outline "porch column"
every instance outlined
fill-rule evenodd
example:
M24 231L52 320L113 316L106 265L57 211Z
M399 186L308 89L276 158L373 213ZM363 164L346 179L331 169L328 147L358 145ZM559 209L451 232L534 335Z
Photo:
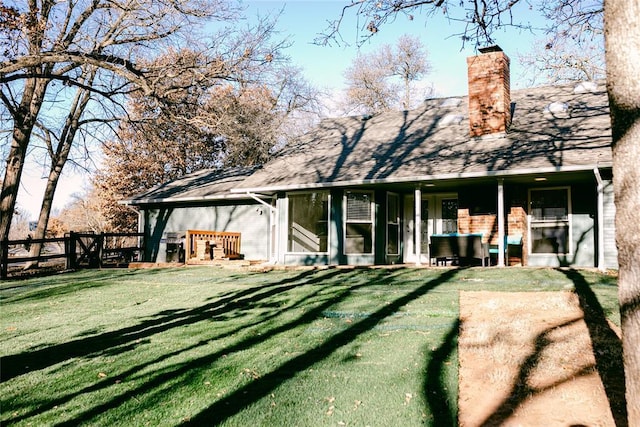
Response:
M594 168L594 173L597 183L597 210L596 214L597 228L597 268L601 271L605 272L604 249L604 185L598 168Z
M414 240L414 244L416 260L416 266L421 266L421 191L420 187L416 187L414 194L414 231L415 235Z
M505 221L504 192L504 179L498 179L498 188L497 200L498 232L498 267L505 267Z

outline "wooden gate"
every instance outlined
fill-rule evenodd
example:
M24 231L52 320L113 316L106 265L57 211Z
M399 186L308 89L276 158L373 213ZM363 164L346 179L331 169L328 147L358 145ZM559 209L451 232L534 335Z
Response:
M100 268L106 265L112 265L125 264L133 261L137 261L141 258L143 247L138 240L144 235L140 233L102 233L98 234L90 233L81 233L71 232L69 235L67 252L69 255L69 264L70 268Z

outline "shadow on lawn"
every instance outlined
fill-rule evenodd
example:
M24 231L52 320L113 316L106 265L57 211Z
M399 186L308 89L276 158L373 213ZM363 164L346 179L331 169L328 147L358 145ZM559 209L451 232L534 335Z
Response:
M200 370L211 365L221 357L250 348L302 324L308 324L321 317L323 312L348 296L355 289L369 286L373 283L368 282L346 288L331 298L328 298L296 319L218 350L206 355L172 367L157 374L137 387L115 397L103 404L98 405L68 421L56 425L61 426L73 426L89 421L94 417L123 404L143 394L150 394L153 389L157 393L161 393L164 385L179 378L182 383L190 381L188 377L197 375ZM284 364L278 369L261 377L255 381L223 398L190 422L197 425L215 425L230 416L239 412L248 405L266 394L287 379L295 375L297 371L307 365L311 365L323 359L322 352L314 350ZM316 270L308 273L315 276L306 281L295 283L290 287L318 283L339 275L342 282L348 279L350 273L343 270L333 270L320 276ZM376 276L373 280L379 284L392 283L402 271L392 273L382 271L376 272ZM286 309L295 309L297 305L306 304L313 295L306 295L297 304ZM314 294L326 291L326 287L320 287ZM264 323L269 319L261 318L257 323ZM139 366L129 370L133 373L139 370ZM363 331L358 331L352 337L356 336ZM279 316L279 311L272 316ZM349 329L357 328L357 324ZM248 327L244 324L241 329ZM304 363L299 361L305 358ZM106 386L112 384L112 380Z
M0 284L0 303L33 302L58 297L87 289L93 289L111 285L116 278L124 280L143 274L147 278L152 275L161 273L162 269L148 269L144 270L130 269L112 269L96 270L92 269L46 276L40 278L20 279L12 279L6 284Z
M66 356L58 355L59 361L81 356L108 354L112 355L130 351L140 337L148 337L166 330L202 321L215 321L237 310L244 310L263 301L301 285L313 285L332 278L341 273L337 269L323 274L313 271L305 271L293 277L262 286L256 286L240 291L227 293L214 302L192 309L160 313L156 319L144 322L132 327L79 340L68 347L64 344L43 349L45 355L51 357L47 352L62 348L67 351ZM235 351L240 351L258 343L267 337L262 335L219 350L205 358L197 359L175 370L164 371L135 389L114 398L106 404L90 409L74 420L58 425L75 425L126 402L155 388L160 388L166 382L178 375L185 375L191 370L213 362L218 358ZM167 359L208 344L212 341L232 336L247 328L266 322L279 315L279 310L270 315L261 317L253 323L243 324L237 328L169 353L165 353L158 358L133 366L126 371L118 373L117 378L127 378L148 367ZM17 422L64 404L83 394L97 391L110 387L114 384L114 377L105 379L84 388L39 405L34 411L22 413L19 417L12 418L11 422ZM312 293L304 295L302 299L288 308L294 308L321 293L325 289L321 287ZM49 359L49 363L41 363L40 370L54 364ZM28 358L33 358L41 354L31 352ZM108 342L118 342L112 347L108 346ZM82 349L82 345L93 346ZM3 378L5 368L3 359Z
M395 300L332 337L315 348L289 360L265 375L225 396L188 421L188 425L218 425L260 399L266 396L284 382L292 378L298 373L312 366L316 363L328 357L340 348L348 344L360 335L372 329L384 319L398 311L402 307L411 301L424 295L431 290L440 285L449 281L457 274L458 270L447 270L437 277L409 293ZM310 322L327 307L323 307L321 311L315 310L310 316L306 314L299 321ZM350 288L350 290L371 285L371 282ZM333 300L328 305L333 305L339 301Z
M558 269L565 275L574 282L574 291L578 297L580 306L583 312L583 317L590 335L593 354L595 358L595 365L586 366L567 377L544 387L534 387L530 386L531 375L540 361L543 351L554 342L549 336L555 331L562 328L569 327L583 319L574 319L547 329L536 337L534 351L523 361L511 392L491 415L479 425L485 427L499 426L515 413L521 403L534 396L540 394L576 377L590 374L595 367L602 381L616 427L628 427L627 419L624 372L622 358L622 346L619 338L611 328L606 318L605 313L588 283L578 271L572 270Z
M441 346L431 353L431 356L426 368L426 373L423 387L425 395L425 400L428 404L430 412L433 416L433 425L445 427L453 427L457 425L457 404L451 405L450 398L455 394L451 391L447 390L446 385L443 381L447 370L446 363L457 348L457 341L459 334L461 323L458 318L451 327L446 336ZM429 354L429 349L425 349L425 354ZM452 363L459 363L455 359ZM453 387L457 387L456 383Z
M25 373L21 366L26 359L31 364L29 370L42 369L72 358L109 353L119 353L129 350L135 341L169 329L205 320L214 320L231 315L236 310L243 311L268 303L270 298L298 286L325 283L338 275L341 283L348 281L353 272L337 269L319 272L315 270L307 271L281 281L228 294L213 302L194 309L168 312L134 326L113 332L85 338L35 351L10 356L8 365L3 364L3 381L6 373L16 376ZM67 426L82 424L107 411L125 404L138 396L145 395L146 401L162 395L166 387L173 382L187 383L221 357L250 348L303 324L309 324L321 317L323 312L346 298L356 289L396 282L407 270L400 269L395 271L380 270L371 273L365 282L341 288L326 296L327 286L320 286L287 306L287 310L306 307L312 299L318 303L295 319L206 354L182 363L177 363L149 375L144 381L100 404L95 405L71 419L58 424ZM410 293L399 298L314 348L282 364L271 372L227 395L190 420L191 425L215 425L240 412L301 371L324 359L365 332L370 330L410 301L449 281L457 274L457 270L448 270ZM281 315L281 309L274 308L273 312L254 321L187 347L132 367L126 371L118 373L117 378L125 379L160 361L191 350L227 336L231 336L256 325L264 325ZM22 413L11 421L16 422L62 405L80 395L108 388L114 384L114 378L106 378L89 386L41 404L30 413ZM450 352L451 339L448 338L444 352ZM441 410L434 406L434 413Z
M118 347L124 345L129 346L137 341L172 328L182 326L204 320L210 320L215 316L222 316L227 312L253 304L262 299L268 298L297 286L309 276L318 273L314 271L305 271L293 277L274 283L230 293L209 304L191 309L160 313L158 317L143 321L136 325L105 333L83 337L74 340L40 349L2 357L2 376L0 383L30 372L46 368L70 359L108 352L113 355L127 350L127 348L118 351ZM319 275L312 280L303 282L307 284L326 279L326 276Z

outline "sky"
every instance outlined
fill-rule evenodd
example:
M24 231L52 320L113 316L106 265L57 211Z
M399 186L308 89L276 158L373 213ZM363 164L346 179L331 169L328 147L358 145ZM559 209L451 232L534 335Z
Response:
M342 24L342 41L340 45L320 46L313 44L314 39L327 28L328 22L339 17L343 7L352 0L242 0L248 21L257 20L258 16L280 14L276 28L280 37L286 37L293 44L285 53L293 63L303 69L305 77L316 86L327 91L333 97L338 97L344 88L343 74L359 51L367 53L385 44L393 45L401 35L407 34L420 37L427 51L432 70L422 83L433 88L436 96L453 96L467 94L466 58L476 54L473 44L468 44L464 49L460 38L452 35L462 30L461 23L449 22L442 16L430 17L416 13L412 21L401 15L394 22L383 26L375 36L358 49L358 37L364 33L353 12L347 14ZM541 38L526 31L512 29L495 33L495 41L511 59L511 84L513 88L527 87L528 80L517 58L531 49L536 40ZM46 170L39 166L30 163L24 170L22 183L18 196L18 208L26 212L29 220L37 220L46 181L43 177ZM82 193L88 188L89 180L87 176L69 173L64 171L54 201L54 209L61 209L72 201L73 193ZM525 7L517 14L526 21L535 22L540 19Z
M313 40L326 29L329 21L339 17L342 9L351 0L292 0L286 1L264 0L244 0L248 16L264 15L282 10L277 27L282 36L289 34L294 45L288 52L293 62L302 67L307 78L319 86L337 89L343 88L343 73L358 52L357 40L363 33L353 11L347 13L341 31L345 42L350 44L330 47L314 45ZM437 96L465 95L467 91L466 58L475 54L473 44L469 43L464 49L460 38L451 35L461 31L462 24L446 20L444 16L428 17L415 13L412 21L401 15L394 22L382 27L378 33L360 48L363 53L372 51L384 44L394 44L401 35L406 34L418 37L427 49L433 70L425 79L434 85ZM530 50L537 37L528 31L512 29L495 33L496 44L500 45L511 59L512 87L517 88L526 86L527 80L517 59L518 55ZM518 14L525 21L535 23L540 21L540 17L526 6Z

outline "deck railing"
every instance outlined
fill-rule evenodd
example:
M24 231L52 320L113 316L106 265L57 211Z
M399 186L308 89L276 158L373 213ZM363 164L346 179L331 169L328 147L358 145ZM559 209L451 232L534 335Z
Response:
M240 250L241 242L241 233L237 232L224 232L205 230L187 230L185 240L185 252L187 255L187 259L199 258L204 257L203 259L219 259L224 258L233 259L237 259L241 258ZM203 247L198 246L207 245L211 252L207 252Z

